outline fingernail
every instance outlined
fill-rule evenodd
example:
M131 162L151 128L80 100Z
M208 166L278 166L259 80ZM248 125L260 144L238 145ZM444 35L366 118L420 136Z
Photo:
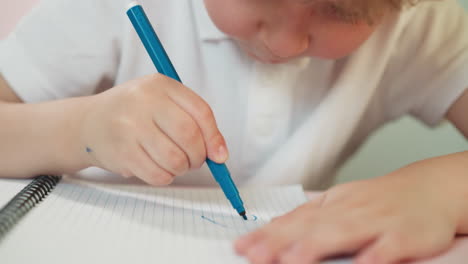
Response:
M226 161L228 157L228 153L226 147L224 145L220 145L218 149L217 156L216 154L217 160L218 162L222 162Z

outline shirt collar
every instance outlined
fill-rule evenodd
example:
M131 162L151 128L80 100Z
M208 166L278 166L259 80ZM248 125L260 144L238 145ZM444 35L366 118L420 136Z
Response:
M229 39L229 36L219 30L212 21L208 14L204 4L204 0L192 0L193 5L194 15L197 26L199 38L203 41L218 41L222 40Z

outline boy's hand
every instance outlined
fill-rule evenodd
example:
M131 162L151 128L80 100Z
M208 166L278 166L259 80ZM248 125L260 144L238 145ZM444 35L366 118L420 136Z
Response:
M289 213L276 219L262 228L239 239L235 244L236 251L249 259L251 263L314 263L331 256L357 253L356 264L372 263L385 264L426 257L436 254L448 248L457 233L466 233L468 229L468 206L467 202L468 178L468 152L416 163L380 178L341 185L331 189L320 196Z
M190 169L201 167L207 156L214 161L220 163L226 161L228 154L224 139L218 129L212 112L207 103L192 91L180 83L174 80L159 74L155 74L125 83L96 96L91 97L92 102L88 111L84 115L81 122L82 131L81 138L83 152L91 166L97 166L120 174L127 177L135 176L152 185L165 185L171 183L174 176L183 174Z

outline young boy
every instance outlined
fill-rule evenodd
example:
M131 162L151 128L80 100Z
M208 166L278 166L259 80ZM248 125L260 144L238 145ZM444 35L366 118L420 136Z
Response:
M408 113L433 126L446 117L468 138L468 74L468 18L455 0L421 2L411 8L405 0L230 0L176 1L146 0L139 2L144 6L185 85L157 74L125 14L126 0L43 0L35 10L0 47L0 72L3 77L0 83L0 177L29 177L41 173L72 173L93 166L127 177L135 176L152 185L179 184L212 184L213 180L203 163L207 156L218 163L226 161L230 152L228 165L237 184L254 185L301 183L307 188L326 188L332 181L333 172L370 133L385 123ZM418 162L379 178L334 187L316 199L237 241L234 248L253 263L310 263L334 254L357 253L356 263L393 263L437 254L449 246L455 235L468 233L468 151Z

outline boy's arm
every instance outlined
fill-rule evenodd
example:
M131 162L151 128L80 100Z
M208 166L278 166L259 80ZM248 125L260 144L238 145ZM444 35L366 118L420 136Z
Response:
M135 176L152 185L166 185L172 182L174 177L185 173L190 169L200 168L207 157L218 163L224 163L228 156L225 140L218 128L211 109L207 103L190 89L171 78L158 74L152 74L119 85L98 94L41 103L18 103L19 99L3 80L0 94L0 177L31 177L42 173L69 174L90 166L96 166L128 177Z
M468 88L467 88L462 96L452 105L447 114L447 119L451 121L453 125L455 125L462 134L468 139L468 115L467 117L468 109Z
M23 177L32 177L41 173L49 173L72 172L89 166L82 155L76 139L77 130L73 126L75 118L79 118L80 114L86 107L86 101L82 98L70 99L38 104L23 104L21 100L9 86L0 73L0 128L0 177L18 178Z
M238 239L235 244L236 251L256 263L271 263L275 262L288 263L314 263L326 257L358 252L354 263L399 263L403 261L429 257L439 254L450 247L456 234L468 234L468 151L420 161L409 165L387 175L372 179L339 185L332 188L319 197L276 219L257 230ZM446 116L464 135L468 140L468 88L464 93L451 107Z

